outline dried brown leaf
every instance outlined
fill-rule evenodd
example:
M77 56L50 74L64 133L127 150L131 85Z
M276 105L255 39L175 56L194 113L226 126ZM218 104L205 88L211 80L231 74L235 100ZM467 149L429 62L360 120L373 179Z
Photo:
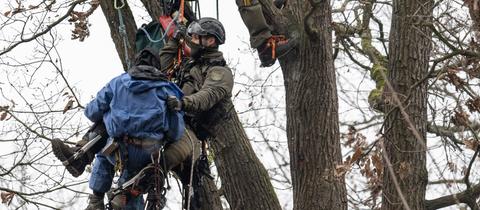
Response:
M456 90L463 88L464 85L466 84L464 80L457 76L458 70L456 69L448 69L447 72L446 77L449 82L456 87Z
M448 162L447 165L450 171L452 172L456 172L457 170L457 165L451 162Z
M455 111L454 117L453 115L451 118L451 120L454 125L461 126L469 126L470 122L468 118L469 118L469 116L466 112L462 111Z
M367 159L365 164L362 170L361 169L362 174L366 176L368 178L372 178L373 174L372 169L371 171L370 163L371 163L370 159Z
M464 140L463 143L465 144L466 148L470 149L475 151L479 145L479 142L475 140L471 139L469 140Z
M354 154L353 154L351 159L350 162L352 164L358 161L362 156L363 152L362 148L358 147L357 147Z
M8 17L8 15L12 12L10 10L6 12L4 12L4 16Z
M468 99L466 103L467 108L468 106L469 111L473 112L475 111L480 112L480 97L477 97L473 99Z
M336 165L334 173L334 176L338 178L344 176L349 170L350 172L351 165L349 164L338 164L340 165Z
M372 155L371 158L373 165L374 165L378 176L381 176L383 171L383 166L382 159L381 159L379 154L374 154L376 155Z
M72 108L74 100L73 102L73 100L69 100L63 110L63 113L67 113L65 112L69 110Z
M9 205L12 199L15 194L16 193L10 192L1 192L0 194L0 198L3 204L5 204Z
M7 112L3 112L0 116L0 121L1 121L5 120L7 116Z

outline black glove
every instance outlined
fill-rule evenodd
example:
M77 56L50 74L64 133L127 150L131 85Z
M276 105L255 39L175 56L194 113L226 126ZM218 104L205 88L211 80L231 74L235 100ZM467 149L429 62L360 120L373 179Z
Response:
M181 101L176 98L178 97L172 96L168 96L167 101L167 108L172 111L181 111L182 107L182 103Z
M172 36L174 37L171 37L177 41L180 41L178 40L185 38L187 29L186 25L182 23L178 23L180 24L176 24L176 28Z

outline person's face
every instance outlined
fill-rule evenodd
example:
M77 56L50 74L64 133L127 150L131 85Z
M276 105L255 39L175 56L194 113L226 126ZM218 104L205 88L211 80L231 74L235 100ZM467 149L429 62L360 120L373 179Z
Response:
M196 44L200 44L200 36L196 34L192 34L192 36L190 37L192 37L191 41Z
M211 47L215 46L215 39L214 37L210 37L200 36L196 34L192 34L191 37L191 42L197 44L201 44L206 47ZM200 41L201 38L201 43Z

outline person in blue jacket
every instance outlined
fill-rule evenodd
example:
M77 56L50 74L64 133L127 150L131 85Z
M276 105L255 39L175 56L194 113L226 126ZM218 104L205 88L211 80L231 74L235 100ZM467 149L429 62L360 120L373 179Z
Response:
M86 106L85 116L93 122L103 121L109 136L109 142L116 141L120 144L117 155L106 156L100 153L97 154L89 182L89 188L94 192L89 197L89 204L85 210L104 210L104 194L110 190L113 181L115 164L121 163L123 167L119 181L124 182L134 176L144 167L151 162L151 153L157 150L166 142L170 145L164 150L179 150L183 153L173 164L180 164L193 149L191 142L179 141L184 134L185 125L183 119L183 112L168 109L166 103L168 97L182 98L184 93L173 83L169 82L159 70L160 66L158 56L148 48L139 53L134 66L124 73L114 78L98 92L95 98ZM126 209L143 209L143 197L139 196L128 199Z

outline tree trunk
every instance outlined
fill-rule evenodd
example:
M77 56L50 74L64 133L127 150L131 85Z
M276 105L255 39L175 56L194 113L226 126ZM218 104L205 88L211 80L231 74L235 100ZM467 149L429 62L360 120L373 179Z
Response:
M268 173L255 154L240 121L235 111L233 110L231 116L224 120L218 128L217 137L210 142L215 152L215 161L219 175L222 181L222 191L230 205L231 209L236 210L251 209L280 210L281 208L272 185L271 185Z
M472 21L472 28L474 32L474 36L478 44L479 42L480 44L480 0L464 0L465 4L467 5L469 9L469 13Z
M153 20L158 20L158 19L162 14L163 16L163 10L162 12L160 1L142 0L141 1L142 3L152 19Z
M223 210L220 198L220 195L213 180L210 180L210 179L206 177L202 177L203 184L201 189L198 190L202 191L201 195L204 197L200 197L201 205L201 206L200 210Z
M289 37L297 37L299 44L296 50L280 60L284 78L286 93L287 131L293 187L294 209L298 210L319 209L347 209L346 187L343 176L335 177L335 167L342 163L338 117L338 102L335 71L333 63L332 46L331 8L330 1L298 0L289 0L286 8L280 11L273 7L270 1L261 0L267 18L274 27L275 31L290 31Z
M427 83L425 82L414 87L415 84L428 74L429 58L432 45L431 31L425 23L431 23L433 12L433 0L399 0L393 2L393 13L389 47L390 56L389 61L388 79L392 87L385 86L384 97L387 115L385 119L385 137L384 141L385 151L383 186L383 196L382 209L391 210L408 208L418 210L425 209L425 194L428 177L426 166L426 141L427 119ZM398 188L394 183L398 180ZM394 173L389 173L392 168ZM401 201L404 196L404 202Z
M111 32L111 36L116 48L116 49L125 71L129 68L129 63L133 62L135 51L135 35L137 28L133 15L126 0L124 5L120 11L121 11L127 37L127 50L125 50L124 40L123 36L120 32L120 21L117 9L116 10L113 1L100 1L100 5L107 21ZM121 4L119 0L119 5L116 5L120 8ZM124 54L127 53L127 56Z

